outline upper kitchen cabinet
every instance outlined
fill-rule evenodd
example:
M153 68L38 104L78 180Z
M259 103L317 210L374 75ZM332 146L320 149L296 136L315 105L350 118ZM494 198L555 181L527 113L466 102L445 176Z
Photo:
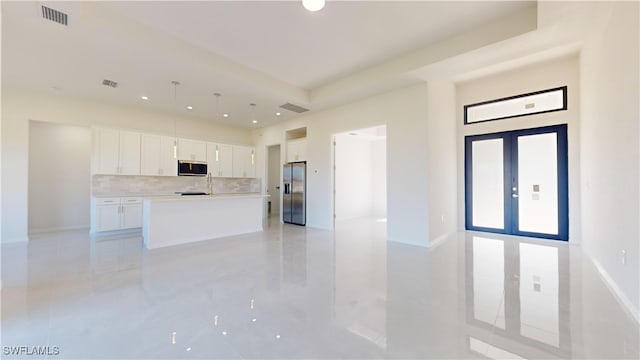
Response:
M307 159L307 142L305 137L301 139L289 140L287 143L287 162L306 161Z
M141 175L160 176L177 176L177 161L174 157L174 153L173 149L175 138L167 136L154 135L150 134L142 134L141 139Z
M307 127L302 127L300 128L292 129L285 131L286 147L286 156L287 162L306 161L307 159Z
M178 139L178 160L192 161L196 161L207 162L207 157L206 142L194 140L186 139Z
M242 177L246 178L255 177L255 160L256 160L254 147L245 146L233 145L233 177Z
M207 160L209 171L214 177L232 177L233 175L232 168L233 170L233 146L227 144L207 143Z
M140 175L140 171L141 137L140 133L128 131L122 131L111 129L94 129L93 148L93 173L98 174Z

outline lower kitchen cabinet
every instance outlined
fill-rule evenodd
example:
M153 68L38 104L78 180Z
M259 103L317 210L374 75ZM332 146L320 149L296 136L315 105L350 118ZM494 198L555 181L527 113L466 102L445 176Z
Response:
M106 197L104 198L93 198L92 203L91 232L99 232L129 229L142 227L142 198L138 197Z

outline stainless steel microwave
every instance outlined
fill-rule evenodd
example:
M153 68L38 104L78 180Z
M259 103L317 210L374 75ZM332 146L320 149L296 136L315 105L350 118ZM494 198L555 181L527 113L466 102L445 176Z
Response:
M178 176L206 176L208 172L207 166L207 162L190 161L186 161L178 160Z

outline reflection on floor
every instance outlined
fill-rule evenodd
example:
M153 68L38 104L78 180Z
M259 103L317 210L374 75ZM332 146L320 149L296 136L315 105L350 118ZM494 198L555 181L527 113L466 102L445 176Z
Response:
M638 358L638 326L620 307L578 247L559 242L474 233L458 233L433 250L385 241L386 223L371 219L342 223L333 232L280 223L277 217L267 220L264 232L148 251L143 249L140 236L90 239L86 233L74 232L46 235L25 244L10 244L2 246L2 346L59 346L60 355L51 358L501 358Z

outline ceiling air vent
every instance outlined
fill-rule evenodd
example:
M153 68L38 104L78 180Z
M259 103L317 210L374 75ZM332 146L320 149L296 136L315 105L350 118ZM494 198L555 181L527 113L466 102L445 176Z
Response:
M106 79L104 79L102 83L103 85L108 86L114 88L116 88L118 85L118 83L114 81Z
M68 15L64 13L54 9L45 6L41 6L42 8L42 16L46 19L67 26L68 24Z
M310 110L297 105L289 103L287 103L285 104L280 106L280 108L281 108L298 113L302 113Z

